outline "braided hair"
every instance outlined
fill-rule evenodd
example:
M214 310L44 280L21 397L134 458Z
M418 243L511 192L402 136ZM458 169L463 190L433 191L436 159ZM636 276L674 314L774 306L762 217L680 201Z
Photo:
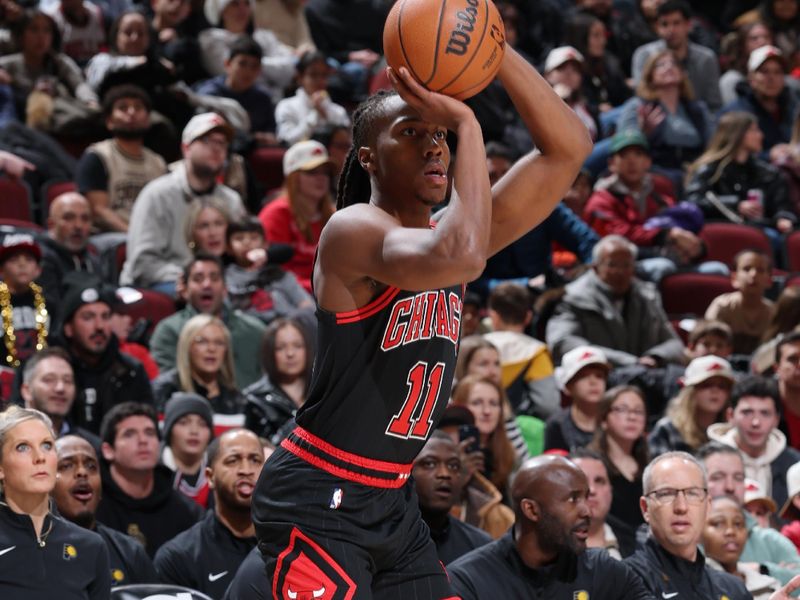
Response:
M369 202L371 191L369 175L362 167L358 159L358 149L369 144L374 135L375 124L385 114L383 107L386 99L398 94L393 90L380 90L359 105L353 113L353 141L344 163L337 190L336 206L337 210L355 204Z

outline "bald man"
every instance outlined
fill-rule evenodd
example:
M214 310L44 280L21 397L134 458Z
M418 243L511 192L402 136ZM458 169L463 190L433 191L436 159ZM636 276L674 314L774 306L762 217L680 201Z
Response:
M41 263L42 273L38 281L43 286L46 298L59 298L61 294L62 277L67 273L76 270L100 273L100 264L96 256L89 251L88 243L91 227L91 208L87 199L77 192L67 192L56 197L50 206L47 221L47 236L40 240L43 250L43 257Z
M589 486L586 477L579 467L565 458L556 456L541 456L530 460L518 472L512 488L512 498L516 519L514 527L505 536L462 557L448 567L454 592L464 600L478 600L542 598L573 598L599 600L607 599L634 600L653 598L632 571L600 549L585 549L590 527L591 512L588 504Z
M98 523L94 516L101 497L102 488L97 456L92 445L83 438L75 435L67 435L56 440L57 459L57 477L53 495L59 514L64 518L80 526L98 533L107 545L111 570L112 586L142 583L154 583L158 581L155 570L142 545L129 536Z

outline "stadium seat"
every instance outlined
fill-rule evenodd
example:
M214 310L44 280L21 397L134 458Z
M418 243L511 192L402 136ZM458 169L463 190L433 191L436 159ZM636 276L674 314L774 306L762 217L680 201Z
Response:
M136 323L139 319L143 318L149 321L147 329L147 335L151 334L156 324L165 318L173 314L176 310L175 300L169 295L149 289L135 288L142 294L142 298L138 302L122 305L117 309L119 313L131 316L133 323Z
M277 147L261 147L255 149L249 156L249 161L253 174L259 182L264 190L272 190L279 187L283 184L283 172L282 159L286 149Z
M45 229L37 223L31 221L16 219L4 218L0 218L0 237L3 237L8 234L22 231L32 233L42 232Z
M708 252L705 260L714 260L722 262L732 268L735 255L740 251L749 248L764 250L772 260L773 256L772 246L769 239L765 233L757 227L741 224L717 222L711 222L705 224L700 233L700 237L706 244Z
M9 219L22 221L33 222L34 218L32 207L31 194L29 187L25 182L4 177L0 177L0 219Z
M55 198L64 193L78 190L77 185L74 181L66 180L50 180L43 184L40 191L41 213L42 224L45 224L49 211L50 206Z
M690 317L702 318L707 308L713 299L722 294L734 291L729 276L695 273L676 273L665 277L660 282L660 288L664 310L671 319Z
M786 236L785 241L785 254L787 269L792 272L800 272L800 230L795 230Z

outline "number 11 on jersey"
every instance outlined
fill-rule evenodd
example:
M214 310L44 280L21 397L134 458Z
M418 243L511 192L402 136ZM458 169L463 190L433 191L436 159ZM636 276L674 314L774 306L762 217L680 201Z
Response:
M407 380L409 391L399 413L394 416L386 430L386 434L404 439L414 438L426 440L433 425L431 418L440 390L445 367L445 363L437 362L429 371L427 362L419 361L409 372Z

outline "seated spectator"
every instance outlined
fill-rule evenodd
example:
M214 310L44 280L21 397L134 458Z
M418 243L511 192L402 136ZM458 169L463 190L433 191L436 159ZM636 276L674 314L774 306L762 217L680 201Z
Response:
M77 525L98 534L105 543L109 558L112 587L124 585L144 583L154 583L158 581L156 570L141 544L131 537L97 522L95 516L98 505L101 499L102 487L99 464L95 448L85 438L67 434L56 441L56 448L58 461L56 483L53 492L53 500L60 516Z
M736 291L720 295L713 300L706 310L705 318L709 320L718 320L728 324L733 332L733 352L748 355L755 351L774 313L774 306L771 300L764 297L765 293L772 285L770 258L761 250L742 250L734 257L734 271L731 277L731 282Z
M52 509L50 495L57 481L57 460L55 438L49 419L37 410L12 406L0 413L0 522L0 547L12 554L3 558L3 573L0 579L0 593L5 598L52 598L55 584L58 597L107 600L112 582L106 546L100 536L58 516Z
M222 262L215 256L200 253L186 265L181 282L181 297L186 303L186 307L158 323L150 339L150 349L160 369L167 370L177 367L176 354L180 334L186 322L196 315L203 314L219 318L230 333L232 343L227 346L232 352L236 383L242 388L257 380L261 374L261 364L258 355L262 334L266 326L258 319L229 308L225 302L226 292Z
M29 233L11 233L4 237L0 246L0 313L2 320L2 330L0 334L4 345L2 365L13 368L17 368L36 352L42 350L47 344L49 332L51 328L51 320L42 288L33 281L40 275L42 253L39 245Z
M206 450L214 435L213 408L207 399L193 392L174 392L164 407L163 437L161 455L161 462L174 472L173 488L194 501L204 509L209 507L209 483L206 473Z
M505 431L503 413L504 398L502 388L490 379L473 375L469 375L459 380L454 389L451 401L453 405L467 407L474 416L479 438L476 440L483 455L483 463L478 470L484 476L505 496L509 488L509 483L517 461L514 448L509 441Z
M764 528L773 528L776 524L777 505L772 497L767 494L762 488L757 481L745 478L745 492L743 505L743 509L751 516L755 519L759 527Z
M688 2L681 0L669 0L660 4L657 9L656 32L660 39L640 47L633 53L632 68L632 76L637 84L649 76L647 62L655 55L666 50L673 54L681 69L686 71L689 80L698 100L702 101L712 110L716 110L722 105L719 87L719 61L714 51L689 40L689 34L691 27L692 10Z
M250 129L247 133L246 141L253 141L260 146L275 146L278 142L275 132L276 128L273 95L258 82L261 70L262 48L250 37L243 37L230 44L224 64L224 72L211 79L197 84L195 89L201 94L225 97L236 101L246 110L250 120ZM241 5L248 5L249 0L231 0L227 7L237 7ZM206 29L200 35L215 31L215 29ZM290 64L293 69L293 57Z
M264 374L261 378L243 391L246 398L246 404L244 408L245 427L277 445L294 426L294 417L297 411L306 401L310 384L313 361L313 343L307 331L299 322L289 318L278 318L268 325L264 334L260 352Z
M600 404L599 417L599 426L592 441L588 447L599 454L604 462L613 493L609 514L614 520L622 554L626 556L633 552L635 544L635 532L644 523L641 510L637 510L642 491L642 476L649 459L645 425L647 416L645 399L640 389L634 386L617 386L607 391Z
M72 59L59 51L57 26L52 17L36 9L25 13L15 24L14 37L19 49L18 53L0 57L0 68L4 73L4 79L12 85L17 114L26 116L25 122L31 127L54 133L87 134L98 130L97 123L98 96L84 80L81 70Z
M183 131L182 140L184 162L172 172L153 180L142 189L132 210L127 239L127 258L120 276L121 284L149 287L175 295L175 283L191 256L182 228L192 203L208 196L214 197L227 207L235 219L244 214L244 207L238 194L226 186L217 183L216 178L224 168L229 144L233 135L233 130L222 117L214 113L204 113L193 118Z
M610 556L618 560L622 559L619 542L613 529L606 521L612 501L613 493L606 468L599 454L587 449L583 448L571 453L569 457L585 474L589 487L588 503L591 513L591 522L589 530L589 535L586 541L587 548L601 548L606 550Z
M173 474L167 467L158 464L159 454L159 438L157 414L151 406L127 401L116 406L104 417L101 429L103 463L101 467L103 486L102 499L97 509L96 518L103 524L132 537L141 544L151 558L163 544L196 523L201 515L201 508L172 487Z
M123 311L122 304L112 305L111 324L111 330L119 343L120 352L128 355L140 361L151 383L159 374L159 368L147 346L139 342L145 342L143 338L146 334L146 328L149 323L147 319L141 318L134 323L131 315ZM135 342L132 338L132 334L137 338ZM137 296L138 291L132 293Z
M319 142L303 141L292 146L283 156L283 171L285 179L285 193L266 204L258 214L269 242L289 244L294 248L294 256L283 266L294 274L305 289L310 292L313 263L322 229L335 210L330 191L330 183L333 167L326 150Z
M208 74L204 68L202 60L198 60L201 55L201 48L198 42L196 33L189 18L192 13L192 3L188 0L152 0L150 4L152 11L152 17L150 24L155 34L153 38L157 53L169 62L177 80L184 82L190 86L200 80L207 78Z
M683 345L666 316L655 288L634 278L637 247L620 235L610 235L600 240L593 250L593 268L566 286L566 292L546 326L546 340L555 361L559 362L565 353L578 346L588 345L601 349L613 367L639 363L648 366L683 361Z
M276 318L295 316L309 323L312 328L316 327L315 304L313 297L299 284L295 275L283 269L280 264L274 263L269 252L270 242L266 239L261 221L254 217L247 217L228 225L226 234L228 255L233 259L224 271L228 293L232 306L256 317L268 324Z
M648 173L652 164L647 138L637 129L626 129L615 134L611 141L609 163L610 175L597 181L593 192L584 208L583 219L601 235L618 234L628 239L639 248L637 255L637 268L647 279L658 283L665 275L701 262L705 249L696 232L672 222L653 226L653 220L663 211L675 205L675 194L671 182L661 175ZM710 266L699 268L704 271L711 270ZM699 222L696 231L703 225Z
M562 457L542 456L530 460L516 477L512 492L514 510L516 517L514 529L498 540L475 550L447 566L454 592L464 600L477 600L487 598L531 598L541 594L549 598L587 597L625 599L642 599L650 597L643 588L642 583L626 566L599 549L586 550L591 521L591 513L588 502L589 488L585 475L575 464ZM572 575L566 578L559 574L567 567Z
M98 436L80 427L75 426L71 414L76 394L75 379L69 356L63 349L56 347L49 347L38 352L29 358L22 370L22 381L20 392L25 408L35 409L47 415L50 419L57 437L73 434L85 438L94 448L99 448L101 443Z
M69 355L75 377L78 393L72 413L76 424L96 434L100 431L102 419L115 405L129 401L152 404L153 396L149 380L141 362L119 351L119 343L111 330L111 306L118 302L114 289L101 283L96 277L77 272L68 276L61 301L62 323L53 342L63 346Z
M590 106L582 96L584 56L572 46L560 46L550 51L544 65L544 76L553 89L578 116L588 131L592 140L597 140L600 136L599 125L596 114L597 107Z
M227 208L224 203L213 197L205 197L191 204L184 223L184 227L187 245L193 254L203 253L221 258L225 255L227 228L231 219Z
M267 86L258 85L267 95L268 104L262 106L263 113L270 112L269 116L258 115L259 121L268 118L272 121L272 127L269 131L274 134L274 103L283 97L284 89L290 86L295 73L296 56L294 49L280 42L272 30L253 27L253 7L256 3L251 0L208 0L203 6L205 17L213 27L201 30L198 39L201 49L201 59L206 71L215 79L222 75L232 76L230 67L234 57L246 49L244 54L257 60L246 65L241 61L237 68L245 68L253 80ZM235 89L228 82L227 87L235 92L242 92ZM252 108L257 109L254 97ZM242 103L250 114L248 107Z
M299 54L305 48L313 48L314 44L303 9L304 5L298 0L255 0L253 7L254 26L258 29L262 29L272 31L280 42L290 47Z
M606 383L610 366L603 352L590 346L579 346L569 351L563 356L561 366L556 369L556 376L560 389L569 398L570 406L558 411L548 419L545 431L545 450L558 449L570 452L589 444L594 436L599 424L598 415L599 405L606 390Z
M708 438L738 448L741 452L746 476L756 481L763 491L775 500L777 504L782 506L788 497L787 484L787 471L792 465L800 460L800 452L787 445L785 435L778 429L779 415L779 398L777 389L772 381L756 376L747 376L734 386L727 415L727 423L715 423L708 428Z
M679 61L669 49L663 49L652 54L645 63L635 97L624 103L617 125L618 132L633 128L638 129L647 136L654 168L659 172L670 177L677 190L681 189L684 163L695 160L704 150L711 135L713 124L705 104L695 100L691 84Z
M729 34L732 38L727 70L720 77L719 85L722 104L726 105L738 99L736 89L740 83L747 80L747 61L752 51L760 47L773 44L773 36L769 27L761 21L755 21L742 25ZM721 55L720 59L727 58Z
M459 446L448 434L435 430L414 461L412 473L422 518L428 526L437 550L438 557L442 564L448 564L474 549L489 543L493 539L481 530L452 516L451 511L461 498L464 482L464 471Z
M516 415L529 415L544 419L556 412L559 406L559 396L555 380L552 360L546 345L526 333L532 321L531 299L526 287L510 282L500 284L493 289L489 297L489 315L492 325L492 331L484 335L485 339L499 349L501 358L502 385Z
M711 355L697 358L690 362L682 379L682 388L679 394L669 402L665 416L658 421L648 437L650 455L656 457L664 453L674 451L693 452L710 440L707 431L713 424L722 422L730 405L731 390L735 381L734 375L729 363L724 359Z
M688 336L686 355L689 361L702 356L713 355L728 360L733 351L733 333L731 327L726 323L716 320L698 320Z
M42 247L41 274L38 279L46 298L56 300L61 296L64 276L72 271L84 271L90 273L99 274L101 269L98 258L89 244L89 238L91 227L92 210L88 200L80 194L73 192L67 192L57 196L49 206L47 221L47 234L39 238ZM51 302L49 310L53 319L57 320L59 311L58 302Z
M275 107L275 117L277 125L277 137L283 144L292 145L310 138L315 128L326 124L347 126L351 122L344 107L332 101L327 89L331 69L324 54L316 51L305 51L296 64L296 78L298 87L294 96L282 99Z
M98 5L88 0L59 0L43 10L51 16L57 25L60 36L60 45L64 53L77 63L82 69L94 55L105 49L106 39L106 24L104 14Z
M216 598L221 598L240 565L256 545L255 532L251 515L252 496L264 459L260 443L256 435L249 431L236 429L224 433L208 446L206 471L214 497L213 509L209 510L201 521L163 545L156 554L154 562L161 582L185 586Z
M755 11L746 13L740 16L741 21L747 22L752 18L758 19L765 23L773 33L776 46L780 48L789 61L789 71L800 66L800 44L797 38L797 32L800 25L800 9L795 0L788 1L772 0L760 0Z
M106 127L113 137L93 144L85 150L78 164L76 180L80 193L86 196L92 207L93 223L99 231L127 232L133 203L147 183L167 173L165 161L162 157L144 146L144 139L150 126L151 101L144 89L131 85L121 85L110 89L103 97L103 113Z
M780 239L776 232L787 233L793 229L798 219L790 203L786 181L777 168L759 158L762 147L763 135L753 114L733 110L721 116L717 129L706 150L691 166L687 176L686 199L698 205L708 220L721 220L752 224L763 228L771 238Z
M157 408L162 411L170 398L178 391L197 394L208 400L215 415L240 415L244 404L244 398L237 388L234 375L233 356L230 333L221 320L211 314L197 314L184 323L179 336L176 349L176 359L177 367L167 370L160 374L153 383L153 391Z
M780 533L793 542L796 548L800 551L800 462L793 464L786 472L787 488L787 499L781 507L777 517L787 523L780 528Z
M334 197L337 192L339 179L343 171L347 155L352 145L352 128L348 125L324 125L315 129L311 139L319 142L325 146L328 152L329 156L334 168L334 174L331 181L331 192Z
M775 351L778 339L784 335L797 331L800 324L800 286L785 286L775 302L772 317L761 337L761 345L754 351L751 364L753 371L757 374L766 374L772 371L775 365Z
M769 157L773 162L784 157L788 151L787 144L791 139L792 125L797 114L799 105L791 90L785 86L786 60L781 50L769 44L753 50L748 59L748 72L747 83L739 84L736 89L738 98L724 107L721 112L742 111L755 115L759 128L763 134L763 146L762 158Z
M788 443L791 447L800 449L800 332L791 332L777 339L775 354L775 376L778 383L781 402L780 411L781 418L779 427L787 437Z
M735 576L743 580L748 591L754 599L767 598L781 586L778 580L753 569L751 563L744 563L739 560L747 540L747 531L744 510L735 499L725 496L719 496L711 500L701 541L706 555L706 562L711 567Z

